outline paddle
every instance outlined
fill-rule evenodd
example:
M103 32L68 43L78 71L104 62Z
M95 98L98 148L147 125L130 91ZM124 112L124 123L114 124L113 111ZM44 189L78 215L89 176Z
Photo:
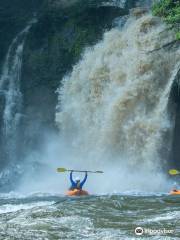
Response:
M176 175L180 174L180 171L179 171L175 169L170 169L169 172L170 175Z
M64 168L57 168L57 172L61 173L68 172L72 172L70 171L77 172L82 172L95 173L103 173L103 171L92 171L78 170L71 170Z

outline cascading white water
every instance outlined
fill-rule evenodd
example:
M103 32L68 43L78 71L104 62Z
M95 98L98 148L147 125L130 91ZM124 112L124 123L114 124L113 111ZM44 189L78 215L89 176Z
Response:
M153 0L138 0L136 4L138 6L142 7L146 7L150 8L152 6Z
M125 7L127 0L104 0L104 1L102 0L99 2L101 6L113 6L122 8L126 8ZM58 4L62 6L69 6L74 4L79 0L68 0L70 1L62 0L58 0L60 1L56 1L58 2L54 4L57 4L58 6ZM91 1L88 2L91 3Z
M122 8L126 8L125 7L127 0L108 0L110 1L106 1L102 3L102 5L107 6L113 6Z
M34 20L27 24L25 29L18 34L13 40L8 50L4 64L2 69L2 73L0 79L0 90L1 104L3 104L1 115L2 118L0 119L1 125L1 138L2 148L4 152L4 159L1 160L6 161L6 165L8 166L15 163L17 156L18 132L18 128L20 123L22 106L22 94L20 89L21 81L21 74L22 62L23 50L26 36L31 26L35 21ZM8 173L2 172L4 173L0 175L8 175L10 170L7 170Z
M107 0L101 3L103 4L100 5L107 6L113 6L121 8L125 8L128 1L126 0ZM146 7L150 7L152 4L152 0L136 0L138 1L134 1L134 5L136 2L136 6Z
M3 137L5 141L6 146L5 146L7 154L13 157L15 151L16 145L16 139L17 129L19 122L21 113L22 101L22 95L20 89L21 70L22 62L22 57L25 38L26 34L28 31L30 26L28 26L19 34L17 36L12 42L9 48L3 68L2 73L0 80L0 87L1 97L4 97L5 102L4 107L2 123L2 127Z
M118 183L113 187L117 189L118 184L127 189L139 185L139 189L158 189L160 185L164 183L163 175L158 174L163 158L168 155L169 149L171 146L171 135L173 127L173 119L169 116L167 107L170 90L176 73L178 68L177 64L180 60L180 49L168 51L163 46L174 40L174 33L156 17L147 14L140 17L130 17L123 30L115 28L105 33L103 40L92 48L86 50L80 62L74 66L72 73L67 76L63 79L63 86L59 90L59 100L58 111L56 115L56 120L61 132L62 137L69 147L70 157L70 161L66 164L77 166L83 168L89 167L94 168L110 169L112 174L106 175ZM126 177L129 172L128 176L134 173L133 177L128 180Z

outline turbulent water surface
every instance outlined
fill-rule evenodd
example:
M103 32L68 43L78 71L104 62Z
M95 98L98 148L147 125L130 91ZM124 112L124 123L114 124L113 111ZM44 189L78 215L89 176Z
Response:
M111 240L122 239L137 239L134 230L137 227L141 227L146 231L166 231L166 233L158 234L154 232L148 233L144 233L140 239L179 239L180 229L180 198L164 195L158 196L118 195L78 197L71 198L57 195L32 195L28 197L23 197L11 196L7 196L1 196L0 201L0 239L22 239L26 240L35 239L53 239L94 239Z

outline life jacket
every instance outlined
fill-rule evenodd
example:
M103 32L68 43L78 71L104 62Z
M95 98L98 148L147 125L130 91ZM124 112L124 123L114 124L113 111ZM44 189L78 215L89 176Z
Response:
M81 184L80 180L76 185L76 189L80 189L79 190L81 189L80 183Z
M80 181L75 185L77 186L72 186L68 189L70 190L79 189L77 190L82 190L81 185L80 187L81 182Z

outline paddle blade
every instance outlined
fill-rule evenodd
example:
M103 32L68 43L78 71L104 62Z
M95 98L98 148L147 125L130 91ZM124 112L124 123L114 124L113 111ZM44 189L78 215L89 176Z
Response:
M180 172L178 170L174 169L170 169L169 172L170 175L175 175L180 174Z
M64 168L57 168L57 172L61 173L68 172L73 172L71 171L75 172L79 172L86 173L84 172L93 173L103 173L103 171L94 171L80 170L72 170Z
M105 173L102 171L97 171L94 173Z
M57 172L63 173L67 171L65 168L57 168Z

